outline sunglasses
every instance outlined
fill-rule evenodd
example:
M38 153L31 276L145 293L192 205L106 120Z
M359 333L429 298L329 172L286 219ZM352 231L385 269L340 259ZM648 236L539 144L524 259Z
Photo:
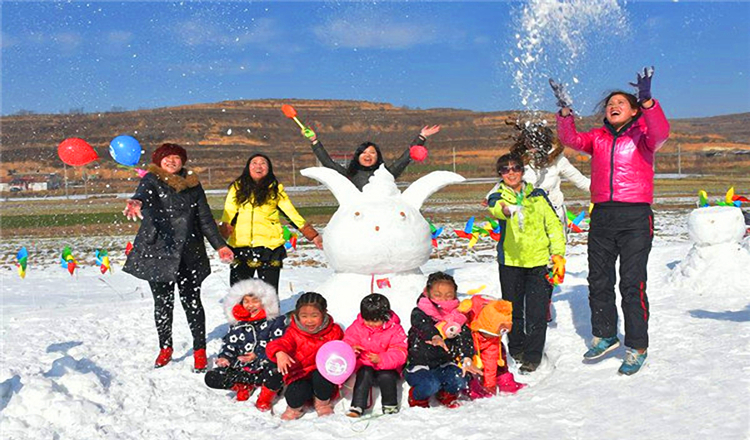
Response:
M504 175L510 173L510 172L514 172L518 173L523 171L523 166L519 165L514 165L512 166L504 166L500 167L499 172L500 175Z

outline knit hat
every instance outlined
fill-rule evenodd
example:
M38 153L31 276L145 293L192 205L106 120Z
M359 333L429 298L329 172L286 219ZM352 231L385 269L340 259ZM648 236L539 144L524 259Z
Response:
M183 165L187 162L187 153L185 149L178 144L168 143L164 143L152 153L152 163L158 166L161 166L161 161L166 157L172 155L177 155L181 158Z

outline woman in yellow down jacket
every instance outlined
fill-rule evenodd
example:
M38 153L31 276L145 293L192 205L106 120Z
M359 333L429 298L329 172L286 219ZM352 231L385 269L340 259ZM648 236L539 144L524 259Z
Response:
M278 291L279 280L283 259L287 256L283 236L283 227L280 221L280 214L284 215L306 238L322 250L322 238L311 224L307 223L297 211L273 172L271 160L265 154L255 153L250 156L242 173L230 186L226 199L220 227L223 236L228 239L228 244L234 251L235 258L231 266L230 275L230 285L246 279L254 278L256 273L259 278L271 285Z

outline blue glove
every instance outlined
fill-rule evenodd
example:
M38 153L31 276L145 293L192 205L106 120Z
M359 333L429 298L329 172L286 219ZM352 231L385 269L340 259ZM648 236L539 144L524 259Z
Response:
M652 99L651 90L651 81L654 71L653 65L651 68L644 67L642 75L640 72L637 75L637 83L628 83L632 86L637 89L638 102L642 103L651 99Z
M561 108L570 108L572 105L572 99L569 94L564 85L565 84L555 82L552 78L549 78L549 82L552 89L555 97L557 101L556 105Z

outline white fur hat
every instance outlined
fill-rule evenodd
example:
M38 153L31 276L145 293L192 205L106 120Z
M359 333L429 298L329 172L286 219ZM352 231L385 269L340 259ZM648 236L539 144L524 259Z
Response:
M236 324L237 320L233 314L233 309L236 304L240 303L243 297L247 295L252 295L260 300L265 311L267 319L272 319L279 316L279 301L275 288L267 283L259 279L247 279L239 282L233 285L223 300L223 305L226 316L230 325Z

